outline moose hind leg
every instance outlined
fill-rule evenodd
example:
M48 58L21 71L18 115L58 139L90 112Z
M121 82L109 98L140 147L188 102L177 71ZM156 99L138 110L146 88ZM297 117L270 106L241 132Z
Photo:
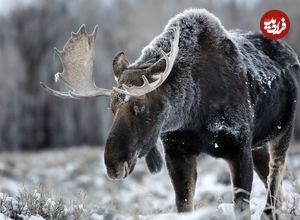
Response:
M234 206L237 219L250 219L250 207L249 203L253 177L253 166L252 155L250 149L241 150L237 153L235 157L228 160L230 166L232 181L234 189Z
M257 148L252 150L252 155L254 164L254 168L257 174L261 180L264 184L266 189L268 188L267 181L267 180L269 173L269 163L270 157L269 153L268 148L267 146L262 146L261 148Z
M270 155L269 170L270 170L268 178L268 195L266 207L265 212L269 217L271 219L278 219L278 210L281 206L282 193L281 189L282 181L283 174L284 174L286 154L291 136L292 128L288 128L273 139L269 144L269 151Z
M195 155L184 155L169 153L166 150L166 162L167 166L172 182L175 191L176 197L176 206L178 212L187 212L193 210L193 199L194 195L197 176L196 165L197 164Z

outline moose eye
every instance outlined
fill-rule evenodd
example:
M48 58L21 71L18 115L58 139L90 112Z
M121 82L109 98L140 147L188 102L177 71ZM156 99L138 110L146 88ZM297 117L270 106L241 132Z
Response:
M137 115L138 115L145 112L146 108L146 106L144 105L134 105L133 108L134 114Z

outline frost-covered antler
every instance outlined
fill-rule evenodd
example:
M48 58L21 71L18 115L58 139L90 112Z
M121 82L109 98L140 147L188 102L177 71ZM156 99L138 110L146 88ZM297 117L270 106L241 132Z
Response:
M132 86L130 87L124 84L122 85L123 89L118 88L114 87L113 89L120 93L122 93L131 96L141 96L153 91L163 84L163 83L167 78L171 72L173 66L178 54L179 47L178 47L180 31L179 29L179 25L177 23L176 27L174 39L171 44L171 50L168 56L162 49L161 52L163 56L160 60L148 68L151 68L156 65L162 63L161 61L165 60L165 68L163 72L158 75L155 75L156 81L149 83L148 79L143 75L142 77L143 81L143 85L141 86Z
M95 85L94 76L95 43L98 26L95 26L93 33L90 35L86 33L85 25L82 25L77 33L71 33L71 36L65 45L62 52L55 48L55 52L59 57L63 65L63 73L55 73L55 81L61 80L71 89L67 92L62 92L54 90L50 88L41 82L41 86L48 92L53 95L64 98L85 98L99 96L110 96L113 91L107 89L99 88Z

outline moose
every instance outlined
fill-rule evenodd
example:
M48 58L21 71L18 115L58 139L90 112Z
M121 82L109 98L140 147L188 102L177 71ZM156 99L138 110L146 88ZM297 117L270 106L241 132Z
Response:
M64 98L87 98L107 95L111 100L111 109L114 114L114 121L106 142L104 158L108 176L113 179L123 179L133 171L138 158L145 157L149 169L153 174L162 168L163 160L157 145L157 139L161 139L164 147L166 164L176 195L176 205L178 212L193 211L193 200L197 175L197 156L202 153L226 160L229 165L234 192L234 204L236 215L244 219L250 219L249 202L254 170L255 170L268 191L265 213L270 219L277 219L279 214L275 211L281 206L281 186L286 156L293 129L297 96L297 77L299 73L299 62L295 53L285 42L266 39L261 33L244 32L237 30L226 30L217 17L204 9L189 9L177 15L168 22L162 33L153 39L142 51L140 57L130 64L124 52L119 52L115 57L112 65L117 86L110 90L97 87L94 80L94 62L97 25L92 34L87 34L84 24L77 33L72 33L62 51L55 49L63 64L63 72L55 74L55 79L64 82L69 90L62 92L53 90L41 82L41 86L52 95Z

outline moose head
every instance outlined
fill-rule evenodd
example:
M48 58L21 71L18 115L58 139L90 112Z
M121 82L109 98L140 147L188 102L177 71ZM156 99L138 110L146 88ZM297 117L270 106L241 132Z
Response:
M161 50L162 57L157 61L151 65L135 68L130 66L124 52L117 53L113 61L113 68L117 86L111 90L100 88L95 85L94 76L95 43L98 26L95 27L93 33L90 35L86 33L85 25L82 25L76 34L72 32L70 38L65 45L62 52L55 48L55 52L59 57L63 65L63 72L55 74L55 81L62 80L70 90L66 92L57 91L50 88L41 82L41 86L48 92L53 95L63 98L88 98L100 96L108 96L111 100L111 109L115 115L112 127L107 139L105 149L104 159L107 169L107 173L110 178L117 179L124 178L133 171L137 158L146 156L147 164L151 172L155 172L159 170L161 166L161 157L156 147L156 145L161 129L163 125L167 109L163 96L158 89L164 82L170 74L178 53L179 29L177 26L169 55Z

